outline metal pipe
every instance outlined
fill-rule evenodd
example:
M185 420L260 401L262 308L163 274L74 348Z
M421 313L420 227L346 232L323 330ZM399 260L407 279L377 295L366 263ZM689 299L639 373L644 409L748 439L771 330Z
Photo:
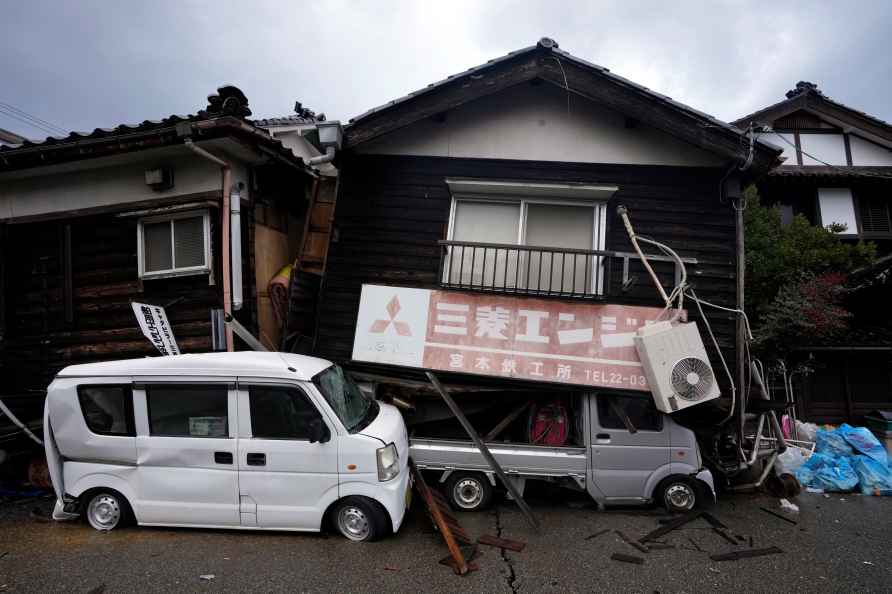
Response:
M326 154L315 157L310 158L307 162L307 164L312 166L317 165L324 164L332 162L335 156L335 152L336 150L334 146L328 146L325 153Z
M231 316L232 311L230 270L231 260L230 246L231 242L230 233L230 212L231 204L229 192L231 185L231 167L228 162L195 145L191 139L187 138L184 142L187 147L200 156L218 165L221 169L222 180L221 184L222 202L221 225L222 239L221 243L223 298L223 307L225 316ZM227 324L225 331L227 352L233 351L233 335L232 328Z

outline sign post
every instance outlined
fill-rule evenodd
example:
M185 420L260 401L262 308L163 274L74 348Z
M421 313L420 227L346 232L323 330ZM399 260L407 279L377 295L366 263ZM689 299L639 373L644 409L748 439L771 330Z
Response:
M140 303L132 302L132 308L143 333L154 346L159 350L162 355L179 355L180 351L163 307Z

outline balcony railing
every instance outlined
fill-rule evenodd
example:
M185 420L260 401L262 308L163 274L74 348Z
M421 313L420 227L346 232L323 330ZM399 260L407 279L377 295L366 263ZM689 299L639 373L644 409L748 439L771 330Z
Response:
M440 267L441 285L447 288L540 296L599 299L611 294L611 271L621 263L623 288L630 283L630 260L638 259L635 253L598 250L588 250L480 242L440 241L441 250ZM647 258L653 262L674 263L668 256L654 255ZM674 272L675 282L679 282L680 270L676 263ZM696 264L698 260L686 258L684 264Z

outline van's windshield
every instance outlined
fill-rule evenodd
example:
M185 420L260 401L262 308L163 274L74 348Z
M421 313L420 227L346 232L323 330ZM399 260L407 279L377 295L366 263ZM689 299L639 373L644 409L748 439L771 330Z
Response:
M367 427L377 416L379 408L378 404L372 399L365 396L349 375L345 374L342 368L337 365L333 365L313 377L312 381L321 393L350 433L355 433Z

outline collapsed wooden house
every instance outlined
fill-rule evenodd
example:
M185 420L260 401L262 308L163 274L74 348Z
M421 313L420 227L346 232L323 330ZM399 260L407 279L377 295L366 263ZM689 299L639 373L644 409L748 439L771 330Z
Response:
M181 352L197 352L240 347L220 331L214 339L211 310L229 310L273 349L279 344L281 326L266 295L267 284L279 268L292 262L302 243L308 207L319 187L330 183L295 153L297 140L276 138L247 118L251 114L246 97L236 87L222 87L196 115L170 117L156 121L0 147L0 378L0 396L25 419L40 423L44 392L56 371L69 364L158 354L136 323L132 301L165 307Z
M619 205L627 207L639 233L669 244L686 260L690 282L701 298L732 309L742 305L741 218L735 205L742 186L774 166L782 149L751 138L741 130L569 54L545 37L538 43L430 85L358 116L344 128L344 146L335 159L340 173L336 207L309 352L349 365L361 376L403 392L423 389L423 376L412 376L412 368L437 369L451 374L449 382L465 391L550 390L585 385L587 389L635 389L637 378L603 365L604 360L634 357L630 342L597 342L602 333L627 336L646 321L647 311L664 305L636 255L616 211ZM712 328L731 368L742 373L741 330L733 313L712 312ZM666 257L653 263L667 292L676 284L678 270ZM586 345L561 342L568 330ZM711 348L714 370L723 368ZM689 317L700 319L692 306Z

